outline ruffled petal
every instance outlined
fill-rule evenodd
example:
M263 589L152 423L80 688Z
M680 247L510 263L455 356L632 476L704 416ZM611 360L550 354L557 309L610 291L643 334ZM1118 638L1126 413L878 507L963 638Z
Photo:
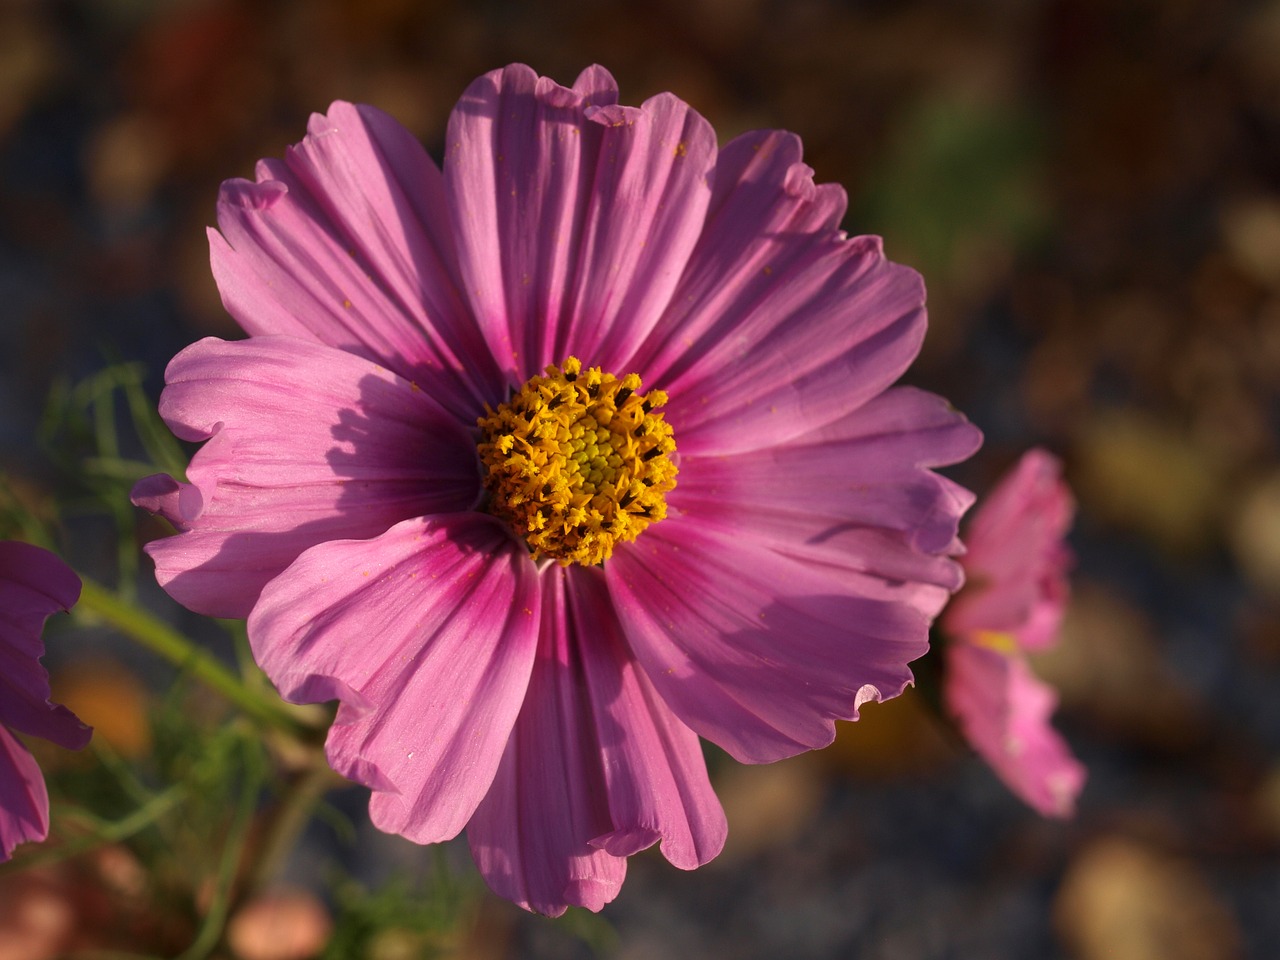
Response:
M961 634L982 630L1012 634L1023 649L1042 649L1055 643L1068 597L1067 571L1072 558L1063 541L1074 514L1074 502L1062 477L1060 461L1042 449L1028 450L1014 469L992 491L975 514L966 534L967 551L964 562L972 587L959 595L945 613L944 624L950 633Z
M781 553L844 568L852 575L880 581L865 586L884 595L917 593L924 612L933 617L964 580L960 566L949 558L961 516L973 501L972 494L929 469L963 460L981 445L981 432L939 397L910 388L894 388L842 419L781 446L722 457L682 457L677 487L667 498L671 509L736 537L748 537Z
M544 593L538 650L525 700L493 784L467 827L468 841L478 868L493 891L529 910L556 917L572 905L598 911L618 894L626 874L626 856L616 856L591 841L607 843L614 830L611 782L606 776L602 734L611 741L611 758L619 759L617 728L599 728L586 692L589 682L583 659L587 643L578 643L577 626L564 595L564 572L548 569L544 575ZM661 834L653 828L641 838L641 846L653 843ZM612 785L627 774L615 770ZM628 839L636 841L634 824Z
M21 843L42 841L47 836L49 824L49 802L43 776L35 760L8 730L0 725L0 861L8 860L16 846Z
M983 646L962 642L949 645L946 652L947 666L943 697L948 708L957 719L967 740L1015 794L1044 816L1071 817L1087 773L1049 722L1057 700L1051 688L1036 678L1021 655L1011 655Z
M207 615L244 618L264 586L309 547L328 540L373 537L405 518L471 508L481 490L474 445L463 426L411 382L351 353L289 337L255 337L234 343L208 338L184 350L170 363L159 410L172 430L184 440L208 442L194 456L188 475L199 496L168 478L148 478L134 490L135 503L163 511L184 533L148 544L160 584L183 605Z
M610 370L633 353L666 307L700 232L711 191L707 179L716 155L715 134L707 122L676 97L663 93L636 109L616 105L616 88L603 68L591 68L570 90L519 64L479 77L465 92L451 116L444 172L457 235L460 264L473 310L500 365L515 384L572 354Z
M562 627L572 636L571 647L581 659L581 668L603 766L613 830L591 841L615 856L628 856L661 839L663 856L680 869L692 869L713 859L722 849L728 828L724 813L710 785L698 736L672 713L629 653L600 569L575 568L548 570L548 580L564 579L567 596Z
M41 634L46 620L54 612L70 610L80 596L81 583L76 574L55 555L39 547L16 541L0 541L0 724L33 736L44 738L69 749L81 749L89 740L93 731L66 708L52 703L48 673L40 663L45 648Z
M856 719L860 704L898 695L912 679L907 664L927 651L929 619L912 602L867 595L842 570L783 556L760 544L682 517L669 517L614 553L605 569L609 589L630 647L661 697L684 722L743 762L768 762L831 743L835 718Z
M648 385L665 389L672 398L665 411L684 453L730 453L772 446L842 417L876 395L899 377L917 353L925 331L924 288L918 273L884 259L879 237L847 238L834 227L845 203L840 188L813 185L811 170L800 162L799 140L788 134L760 132L742 136L727 146L715 172L716 195L702 239L671 302L671 307L634 363Z
M211 265L226 308L250 335L282 334L310 339L357 354L424 384L445 407L460 415L503 399L494 364L460 294L459 277L440 172L421 145L398 122L375 108L335 102L327 115L312 115L306 139L289 150L284 161L264 160L258 165L255 182L234 179L224 184L217 204L220 233L210 229Z
M336 698L342 702L326 743L327 756L334 770L375 790L369 809L374 825L421 843L439 842L458 834L489 787L524 697L536 645L540 602L536 571L525 550L491 516L472 513L404 521L373 540L329 542L313 547L266 587L247 624L257 661L289 702L308 702Z
M718 332L727 331L747 306L763 298L773 283L774 270L838 236L838 227L848 205L843 188L836 184L815 185L812 169L803 163L800 137L785 131L747 131L720 149L712 176L712 196L700 239L687 265L677 297L634 359L638 369L657 382L677 379L698 359L692 348L699 340L711 342Z

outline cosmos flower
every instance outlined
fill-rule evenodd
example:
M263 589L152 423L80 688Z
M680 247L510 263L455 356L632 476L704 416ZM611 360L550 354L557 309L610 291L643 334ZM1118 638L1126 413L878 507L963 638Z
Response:
M17 541L0 541L0 861L8 860L17 844L45 839L49 826L49 801L43 777L35 760L16 736L15 732L46 739L71 750L85 747L93 732L66 708L50 703L49 677L39 662L44 652L41 630L49 614L72 607L79 597L81 583L74 573L56 556L40 548Z
M1045 816L1071 816L1086 772L1048 722L1058 699L1051 688L1033 675L1025 653L1046 649L1055 645L1068 598L1067 570L1071 558L1064 541L1075 508L1057 459L1043 450L1032 449L980 504L968 527L963 562L969 581L944 612L941 625L949 640L945 648L944 701L970 743L1017 796Z
M466 833L479 868L495 892L550 915L576 904L597 910L620 889L628 855L656 843L676 867L695 868L720 851L727 826L706 774L699 734L745 762L768 762L830 743L836 718L854 718L861 703L897 695L912 678L907 663L925 653L929 624L963 576L950 554L969 494L928 469L969 456L981 435L938 396L892 385L917 354L926 326L921 277L885 259L877 237L846 237L838 228L847 201L837 185L816 186L791 133L748 132L719 149L710 124L672 94L621 107L611 75L593 66L566 89L518 64L477 79L450 118L442 173L408 132L379 110L337 102L281 160L262 160L255 180L225 183L211 240L213 270L225 305L249 339L199 341L171 361L160 411L178 437L203 442L183 483L162 475L139 483L134 501L168 517L181 532L148 546L163 587L191 610L247 620L254 655L288 701L340 701L326 749L334 769L372 789L372 822L423 844Z

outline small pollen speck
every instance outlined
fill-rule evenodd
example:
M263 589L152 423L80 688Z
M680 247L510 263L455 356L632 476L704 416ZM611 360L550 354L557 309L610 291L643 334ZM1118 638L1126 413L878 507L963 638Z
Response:
M686 156L687 152L686 144L683 142L678 142L676 146L673 154L676 158Z
M344 299L343 304L344 309L350 309L353 303L348 299Z

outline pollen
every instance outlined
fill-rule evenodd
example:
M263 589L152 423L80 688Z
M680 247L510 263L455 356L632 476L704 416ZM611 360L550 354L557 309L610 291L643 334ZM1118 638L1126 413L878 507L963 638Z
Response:
M617 543L635 540L646 527L666 517L665 495L675 487L677 469L670 456L676 451L672 430L659 411L668 398L660 389L641 394L641 378L633 372L619 379L595 366L584 371L578 358L570 357L561 366L549 365L544 375L533 377L504 404L479 419L480 439L477 450L484 466L488 511L507 522L528 544L534 558L551 557L561 564L597 565L608 559Z

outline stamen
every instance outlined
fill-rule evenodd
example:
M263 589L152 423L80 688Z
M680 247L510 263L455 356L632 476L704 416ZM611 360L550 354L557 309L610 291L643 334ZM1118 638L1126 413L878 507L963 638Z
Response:
M571 357L560 367L549 365L544 376L535 376L495 411L489 407L478 423L481 435L478 451L485 468L489 512L507 521L528 544L535 558L549 556L561 563L600 564L610 556L616 543L634 540L650 524L666 516L665 494L674 488L677 471L669 456L676 450L671 428L656 409L665 405L668 396L659 389L640 394L641 380L633 373L619 379L593 366L584 372L578 359Z

